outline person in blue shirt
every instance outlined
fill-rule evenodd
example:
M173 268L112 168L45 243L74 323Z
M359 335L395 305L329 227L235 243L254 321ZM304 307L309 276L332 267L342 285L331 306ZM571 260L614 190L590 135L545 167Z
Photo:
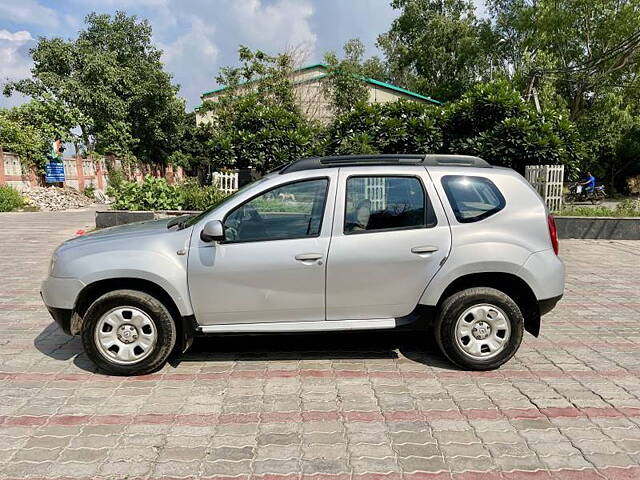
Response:
M585 191L590 192L594 191L596 185L596 181L595 177L590 173L592 172L588 172L586 177L586 181L580 183L585 186Z

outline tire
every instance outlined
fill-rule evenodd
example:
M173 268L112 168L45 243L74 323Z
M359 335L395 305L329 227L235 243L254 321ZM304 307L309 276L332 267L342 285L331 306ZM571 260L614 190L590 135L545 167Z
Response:
M593 196L591 198L591 203L594 205L600 205L603 201L605 197L604 194L598 193L599 192L594 192Z
M524 330L524 318L518 305L506 294L496 289L485 287L474 287L453 294L442 303L437 316L435 326L436 342L445 356L456 365L466 370L475 370L479 371L496 369L513 357L521 343ZM475 355L467 351L479 346L480 351ZM493 351L491 345L499 345Z
M572 194L567 194L565 198L565 203L569 205L574 205L576 202L576 197Z
M176 326L174 320L164 304L151 295L136 290L116 290L103 295L93 302L85 314L82 332L82 340L85 352L90 359L102 370L114 375L141 375L156 371L164 365L176 342Z

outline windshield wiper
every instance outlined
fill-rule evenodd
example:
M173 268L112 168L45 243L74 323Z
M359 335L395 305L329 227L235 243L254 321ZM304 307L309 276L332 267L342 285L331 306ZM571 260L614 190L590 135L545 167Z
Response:
M169 229L177 225L179 230L183 229L185 227L185 223L188 218L193 217L193 214L184 214L186 215L181 215L174 218L167 223L167 228Z

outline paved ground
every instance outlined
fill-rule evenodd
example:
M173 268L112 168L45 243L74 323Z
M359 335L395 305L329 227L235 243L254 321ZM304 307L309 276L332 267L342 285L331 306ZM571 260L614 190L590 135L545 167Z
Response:
M455 371L429 341L397 334L369 334L226 338L199 342L185 358L157 374L141 378L114 378L95 373L76 340L64 336L50 321L37 292L52 248L78 229L91 225L93 213L0 214L0 478L110 477L115 478L205 477L277 480L313 480L545 479L640 478L640 247L640 242L564 241L560 245L569 270L566 298L545 320L542 338L527 336L518 356L498 371L480 374Z

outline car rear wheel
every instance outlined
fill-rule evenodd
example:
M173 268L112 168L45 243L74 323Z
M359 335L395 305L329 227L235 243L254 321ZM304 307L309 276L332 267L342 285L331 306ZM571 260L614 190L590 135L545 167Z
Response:
M173 318L163 303L151 295L133 290L117 290L103 295L93 302L85 314L82 335L82 340L86 354L99 368L110 373L120 375L138 375L153 372L164 365L176 342L176 328Z
M436 340L443 353L454 363L462 368L472 370L489 370L497 368L512 358L521 344L524 328L524 319L518 305L506 294L496 289L485 287L474 287L453 294L444 301L439 311L435 327Z

